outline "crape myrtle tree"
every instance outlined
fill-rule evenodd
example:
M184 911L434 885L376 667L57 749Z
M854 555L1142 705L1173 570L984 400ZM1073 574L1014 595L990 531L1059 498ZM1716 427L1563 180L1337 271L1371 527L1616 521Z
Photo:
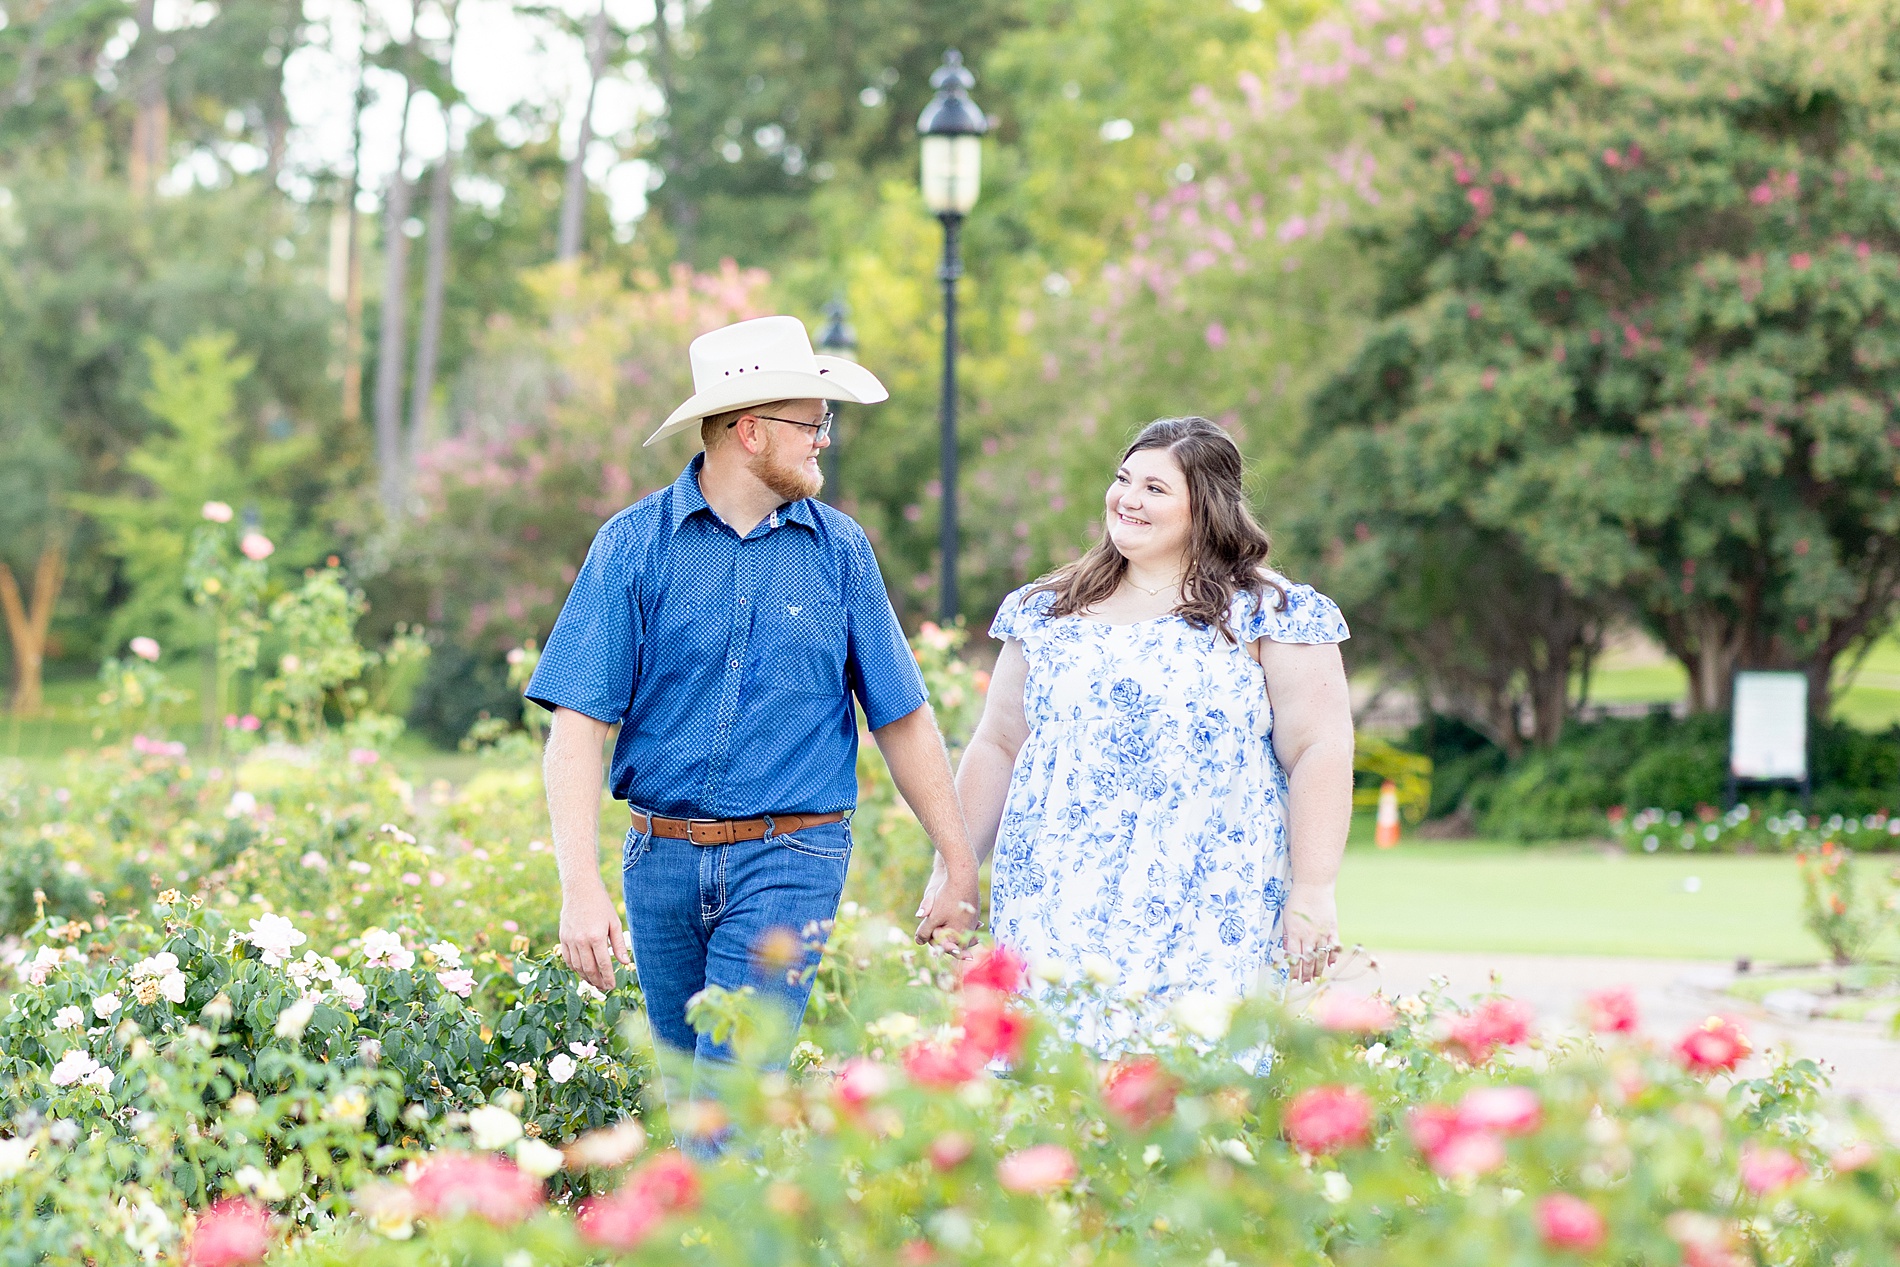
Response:
M1353 227L1379 272L1375 322L1344 365L1310 400L1314 443L1303 533L1324 555L1329 582L1379 648L1430 695L1515 749L1525 715L1536 743L1559 737L1571 674L1586 669L1606 619L1627 612L1689 669L1694 709L1723 709L1737 668L1802 669L1823 715L1834 663L1891 627L1900 562L1894 406L1900 382L1900 255L1896 255L1895 10L1883 3L1793 20L1736 6L1695 21L1636 9L1569 14L1496 32L1477 56L1429 74L1384 77L1367 94L1388 141L1392 198Z

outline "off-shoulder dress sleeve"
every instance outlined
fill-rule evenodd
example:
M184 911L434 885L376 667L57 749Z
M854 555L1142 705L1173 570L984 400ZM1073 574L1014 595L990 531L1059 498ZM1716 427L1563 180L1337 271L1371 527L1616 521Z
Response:
M1281 579L1280 583L1286 591L1284 603L1276 609L1272 590L1267 590L1264 607L1258 606L1250 594L1236 594L1233 627L1243 642L1263 639L1289 644L1326 644L1343 642L1351 636L1339 607L1331 599L1310 586Z

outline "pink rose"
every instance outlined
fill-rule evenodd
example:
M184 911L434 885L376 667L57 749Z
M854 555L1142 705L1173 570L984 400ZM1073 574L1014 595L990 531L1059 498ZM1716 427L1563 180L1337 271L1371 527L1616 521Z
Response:
M472 1214L498 1226L517 1224L531 1215L543 1201L543 1186L541 1180L523 1171L504 1158L490 1154L440 1153L433 1155L411 1185L411 1193L421 1214L445 1218Z
M1548 1249L1593 1253L1603 1244L1607 1230L1604 1218L1592 1205L1574 1196L1556 1192L1541 1199L1536 1208L1536 1217L1543 1242Z
M471 972L465 968L458 968L438 973L436 978L443 989L464 999L470 998L475 985L475 980Z
M252 531L244 534L239 543L239 549L247 558L256 561L262 561L274 553L275 547L269 538L258 532Z
M1151 1056L1143 1056L1111 1066L1104 1080L1103 1098L1108 1107L1126 1124L1136 1130L1144 1129L1167 1117L1173 1110L1178 1089L1177 1081L1165 1071L1158 1060Z
M1677 1043L1676 1052L1685 1067L1692 1073L1707 1074L1732 1071L1751 1051L1751 1045L1739 1022L1733 1017L1717 1016L1708 1018L1703 1025L1689 1031Z
M148 636L139 636L130 640L129 648L133 655L148 662L155 662L160 658L161 652L160 646L155 640Z
M1740 1161L1740 1174L1745 1186L1756 1195L1766 1195L1793 1184L1806 1176L1807 1166L1792 1154L1780 1149L1749 1144L1744 1147Z
M1331 1085L1309 1088L1294 1096L1284 1113L1282 1126L1289 1140L1304 1153L1327 1154L1368 1142L1374 1107L1364 1092L1355 1087Z
M884 1095L893 1084L889 1067L875 1061L859 1057L850 1060L844 1065L834 1086L834 1097L849 1110L854 1110Z
M234 516L233 509L226 503L219 501L207 501L202 505L201 513L203 518L208 521L218 523L228 523Z
M952 1046L920 1041L904 1051L902 1061L905 1072L910 1081L921 1087L944 1089L959 1086L972 1080L982 1071L985 1062L981 1055L967 1044L957 1044Z
M984 1064L999 1058L1014 1063L1021 1061L1030 1024L1028 1015L1009 1006L1005 996L989 992L977 992L968 996L958 1020L964 1032L963 1044Z
M1463 1120L1458 1110L1442 1105L1425 1105L1414 1109L1408 1117L1408 1129L1415 1145L1426 1158L1433 1171L1443 1177L1472 1176L1484 1173L1502 1164L1504 1157L1503 1143L1490 1131L1473 1127Z
M271 1244L271 1226L268 1212L250 1200L239 1198L225 1198L214 1203L200 1214L190 1237L186 1260L190 1267L244 1267L262 1260Z
M1465 1129L1488 1131L1504 1135L1522 1135L1534 1132L1542 1123L1542 1104L1534 1091L1520 1086L1475 1087L1463 1097L1457 1109L1459 1125Z
M1446 1037L1446 1045L1455 1049L1470 1064L1481 1064L1488 1060L1498 1046L1511 1046L1527 1041L1534 1012L1528 1005L1513 999L1499 998L1485 1001L1471 1012L1453 1019Z
M1627 988L1616 988L1591 993L1584 998L1585 1015L1590 1028L1597 1033L1634 1033L1639 1027L1639 1012L1634 992Z
M962 983L967 988L983 988L1006 993L1013 993L1022 990L1026 963L1019 954L1005 946L998 946L978 954L969 961L963 970Z
M1851 1173L1872 1164L1877 1158L1877 1151L1873 1145L1865 1141L1854 1141L1845 1145L1832 1154L1828 1162L1829 1168L1837 1174Z
M1328 994L1320 1000L1314 1010L1314 1020L1321 1027L1330 1031L1368 1034L1388 1031L1396 1024L1397 1016L1393 1008L1381 998L1360 995Z
M1049 1192L1073 1182L1080 1171L1070 1151L1060 1144L1042 1144L1019 1150L1008 1155L998 1165L997 1175L999 1184L1007 1191L1025 1194L1039 1194Z
M933 1167L941 1172L954 1169L968 1159L974 1153L974 1141L968 1135L958 1131L946 1131L934 1138L927 1150L927 1155Z

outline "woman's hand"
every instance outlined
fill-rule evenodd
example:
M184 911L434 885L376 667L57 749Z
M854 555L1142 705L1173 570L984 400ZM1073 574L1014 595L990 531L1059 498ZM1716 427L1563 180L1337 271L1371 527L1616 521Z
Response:
M1316 980L1335 960L1339 951L1335 889L1333 884L1304 884L1294 881L1282 914L1286 962L1290 981L1304 983Z
M917 918L923 918L931 908L937 896L942 889L948 877L946 864L941 853L935 853L932 871L916 913Z

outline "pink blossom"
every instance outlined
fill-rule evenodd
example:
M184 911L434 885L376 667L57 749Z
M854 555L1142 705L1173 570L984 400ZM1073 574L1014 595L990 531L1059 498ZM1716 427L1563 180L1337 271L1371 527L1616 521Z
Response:
M1459 1103L1457 1111L1460 1125L1467 1129L1489 1131L1506 1135L1519 1135L1534 1132L1542 1122L1542 1105L1535 1092L1523 1086L1477 1087L1468 1092Z
M1812 260L1811 255L1807 252L1796 252L1790 256L1789 262L1792 269L1796 271L1805 271L1811 266Z
M417 873L412 871L403 873L400 877L400 881L403 885L410 886L420 886L422 882L422 877Z
M1605 1219L1593 1206L1577 1197L1563 1193L1553 1193L1541 1199L1535 1210L1541 1238L1548 1249L1592 1253L1602 1245L1607 1232Z
M225 1198L214 1203L200 1214L191 1235L186 1260L190 1267L241 1267L261 1261L270 1247L271 1231L269 1214L261 1207L245 1198Z
M1687 1032L1678 1042L1675 1051L1683 1064L1691 1073L1706 1074L1731 1071L1751 1052L1751 1045L1739 1021L1731 1017L1711 1017L1700 1026Z
M1780 1149L1750 1144L1744 1147L1740 1161L1740 1174L1745 1186L1756 1195L1766 1195L1797 1182L1807 1174L1807 1166L1792 1154Z
M1488 188L1480 187L1472 187L1467 192L1467 199L1476 214L1480 218L1489 216L1494 208L1494 198L1492 193Z
M1210 348L1217 350L1225 346L1228 340L1228 334L1223 324L1219 322L1210 322L1204 332L1205 341Z
M357 747L349 750L347 755L350 763L362 766L370 766L376 764L380 761L380 754L373 749Z
M889 1066L859 1056L848 1061L841 1070L833 1089L836 1098L845 1108L854 1110L884 1095L893 1084Z
M130 640L129 648L133 655L148 662L155 662L160 658L161 652L159 644L152 638L148 636L138 636Z
M203 504L201 511L202 516L205 520L217 523L228 523L234 516L233 509L226 503L219 501L208 501Z
M1135 1129L1144 1129L1168 1116L1174 1109L1179 1083L1163 1069L1159 1061L1151 1056L1142 1056L1110 1067L1104 1079L1103 1098L1108 1107L1125 1123Z
M1615 988L1591 993L1584 998L1584 1007L1587 1020L1591 1030L1600 1033L1634 1033L1639 1027L1638 1007L1634 992L1626 988Z
M1877 1149L1871 1143L1864 1141L1853 1141L1836 1150L1829 1159L1829 1168L1837 1174L1845 1174L1859 1170L1873 1163L1878 1157Z
M254 531L245 533L239 544L239 549L248 558L254 561L262 561L274 553L275 547L269 538L260 533Z
M475 985L475 980L471 971L464 967L436 973L436 978L443 989L464 999L470 998Z
M241 939L248 941L261 952L261 957L267 965L276 966L291 956L293 948L307 941L306 935L297 929L283 916L273 913L268 913L249 921L249 934L240 934Z
M1528 1039L1533 1013L1529 1006L1516 1000L1500 998L1485 1001L1470 1013L1456 1018L1451 1024L1445 1041L1471 1064L1480 1064L1487 1060L1498 1046L1513 1046Z
M1333 1085L1308 1088L1293 1097L1284 1113L1282 1126L1289 1140L1301 1151L1312 1154L1330 1153L1365 1143L1369 1137L1374 1108L1366 1094L1356 1087Z
M1022 1149L1008 1155L998 1164L997 1177L999 1185L1008 1191L1025 1194L1047 1193L1073 1182L1079 1173L1077 1163L1068 1149L1059 1144L1041 1144Z
M441 1152L428 1161L411 1186L411 1193L421 1214L445 1218L474 1215L500 1227L522 1222L541 1205L543 1189L541 1180L525 1172L500 1156Z
M1314 1020L1322 1028L1338 1032L1363 1033L1377 1033L1390 1030L1397 1021L1396 1012L1386 1001L1375 996L1340 994L1328 994L1320 1000L1314 1010Z

